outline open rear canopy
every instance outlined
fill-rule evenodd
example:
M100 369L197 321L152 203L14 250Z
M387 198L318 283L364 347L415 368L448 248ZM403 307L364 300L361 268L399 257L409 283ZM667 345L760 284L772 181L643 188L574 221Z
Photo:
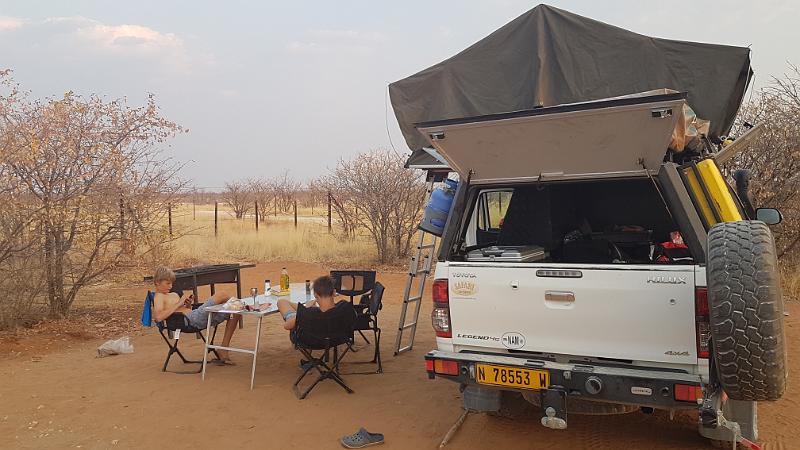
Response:
M573 104L502 114L422 123L418 125L420 132L459 175L473 184L508 182L641 176L646 176L649 169L653 174L660 168L685 101L685 93L670 93L650 96L621 98Z
M412 150L423 149L429 142L413 127L416 123L525 110L538 107L602 99L663 88L687 93L689 103L700 118L711 120L710 136L715 137L728 133L740 105L752 73L748 48L651 38L546 5L539 5L453 57L420 72L389 85L392 106L407 143Z

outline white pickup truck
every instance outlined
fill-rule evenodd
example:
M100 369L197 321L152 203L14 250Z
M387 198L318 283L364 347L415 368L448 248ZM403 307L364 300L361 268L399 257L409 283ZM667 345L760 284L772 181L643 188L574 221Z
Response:
M642 409L697 410L700 433L711 439L737 443L757 440L756 401L777 400L784 391L786 372L783 330L783 310L774 246L766 223L780 222L780 212L766 208L748 211L738 195L725 184L710 152L684 156L666 152L686 95L675 93L558 106L498 115L423 123L417 127L459 176L460 184L446 225L434 277L432 321L438 347L425 356L429 377L455 381L464 387L464 408L479 411L499 411L506 392L518 392L542 409L542 424L551 428L567 428L567 413L623 413Z

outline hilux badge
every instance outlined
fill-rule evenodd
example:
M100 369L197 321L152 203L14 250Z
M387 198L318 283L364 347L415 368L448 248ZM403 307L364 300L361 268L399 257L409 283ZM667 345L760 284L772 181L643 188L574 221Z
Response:
M652 276L647 278L647 284L672 284L674 285L687 284L686 277L682 276Z

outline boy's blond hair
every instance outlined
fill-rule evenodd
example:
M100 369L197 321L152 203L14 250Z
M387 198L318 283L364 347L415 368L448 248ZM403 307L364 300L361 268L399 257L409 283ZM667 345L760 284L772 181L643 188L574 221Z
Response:
M156 269L154 274L153 279L154 284L164 280L168 280L174 282L176 278L175 274L172 270L165 266L161 266Z

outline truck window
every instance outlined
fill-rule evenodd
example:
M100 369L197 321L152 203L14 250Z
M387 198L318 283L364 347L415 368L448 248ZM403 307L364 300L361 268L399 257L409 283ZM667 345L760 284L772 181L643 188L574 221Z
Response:
M484 245L496 243L498 237L512 196L513 190L500 190L495 189L482 191L478 196L477 203L473 211L473 218L475 237L472 242L477 245Z
M506 188L481 190L475 198L471 219L462 232L464 259L472 248L489 246L542 248L546 253L546 260L553 262L610 264L689 263L693 261L670 214L653 181L649 179L627 179L543 184L527 184Z

